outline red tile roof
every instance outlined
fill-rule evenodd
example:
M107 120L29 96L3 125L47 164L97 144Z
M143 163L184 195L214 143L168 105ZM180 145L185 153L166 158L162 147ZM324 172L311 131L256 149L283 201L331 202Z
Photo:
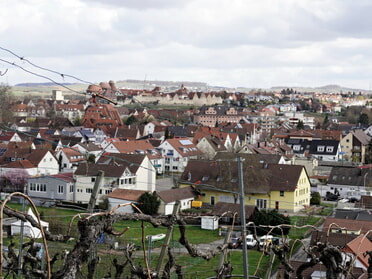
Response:
M108 196L109 198L113 198L127 200L135 202L139 199L140 196L146 192L147 191L139 190L121 189L115 189L115 190L111 192Z
M369 257L365 257L363 254L368 251L372 251L372 242L363 234L362 234L350 242L349 242L343 250L346 252L354 254L363 265L367 268L368 268L368 261Z
M167 203L173 202L179 200L190 199L194 197L195 195L195 193L193 187L189 186L190 187L179 188L167 190L162 191L157 193L160 199Z

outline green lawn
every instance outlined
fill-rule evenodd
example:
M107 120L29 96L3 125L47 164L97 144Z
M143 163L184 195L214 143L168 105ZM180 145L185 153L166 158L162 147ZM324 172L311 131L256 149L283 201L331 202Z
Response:
M307 231L311 230L311 226L316 225L321 219L321 217L313 216L293 216L289 219L291 219L291 225L295 225L297 227L304 227L302 228L291 228L290 232L289 233L289 238L293 240L296 239L301 239L305 236Z
M142 238L142 222L136 221L123 221L116 223L114 227L116 231L121 231L127 227L129 228L121 238L122 242L125 243L130 242L135 244L141 246ZM186 230L186 234L188 239L190 243L195 244L205 243L208 242L212 242L219 239L221 239L224 237L218 236L218 230L213 231L209 230L202 230L199 225L187 225ZM150 223L144 223L144 236L151 235L155 235L167 232L167 228L163 227L159 227L155 228ZM178 226L175 226L171 238L171 242L177 244L179 237L180 239L180 234ZM159 244L155 243L155 245L161 245Z
M115 271L112 267L112 261L115 257L123 264L125 260L123 249L114 250L112 244L117 242L120 248L124 248L127 243L133 243L137 246L138 250L135 255L135 264L145 266L143 251L142 246L145 245L145 252L149 252L147 240L141 240L148 235L154 235L162 233L166 233L166 228L162 227L154 228L151 224L138 221L121 221L116 223L114 227L115 231L121 231L125 228L129 228L121 237L109 237L110 244L97 244L97 250L91 253L100 255L101 259L99 266L99 273L97 278L101 278L109 272L113 275ZM220 259L220 254L208 261L198 257L191 257L185 254L178 241L180 234L178 226L175 226L171 237L170 246L176 259L175 260L176 264L181 265L184 273L184 278L204 278L211 277L216 275L215 270ZM66 209L48 208L39 207L38 209L42 219L50 223L53 233L58 233L65 234L72 217L79 213L79 211ZM218 231L202 230L199 225L187 225L186 230L186 234L189 241L193 244L209 243L219 239L223 239L223 237L218 235ZM248 250L248 254L249 274L263 277L268 268L269 256L263 256L262 253L255 250ZM230 250L225 257L225 262L230 262L234 269L232 273L241 275L245 272L243 268L242 249ZM293 216L291 219L291 224L299 226L316 224L322 218L311 216ZM69 250L73 248L75 241L67 243L48 242L49 251L51 256L65 249ZM292 228L289 234L289 238L293 240L303 238L307 228ZM155 268L159 255L159 249L154 249L151 253L150 268ZM158 248L162 246L162 241L152 243L152 248ZM19 210L22 208L21 204L9 204L10 207ZM78 237L76 225L74 225L73 236ZM166 255L164 263L169 259ZM5 240L5 245L10 240ZM142 233L142 226L145 228ZM54 267L58 269L58 264ZM125 272L130 272L127 265L128 270Z
M220 259L219 255L209 261L199 258L193 258L186 256L180 258L177 262L178 264L182 265L182 269L185 275L184 279L185 278L204 278L211 277L216 275L216 269ZM248 258L247 258L249 269L249 275L263 276L267 270L269 261L269 256L263 256L262 253L255 250L248 250ZM233 270L232 274L237 275L243 275L244 273L242 254L242 250L238 249L236 250L230 250L225 257L225 262L229 262L233 266ZM257 270L257 266L259 267Z

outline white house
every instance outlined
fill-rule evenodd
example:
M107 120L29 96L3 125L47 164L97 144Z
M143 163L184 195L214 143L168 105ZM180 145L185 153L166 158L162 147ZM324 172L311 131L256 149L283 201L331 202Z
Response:
M65 147L61 149L56 153L56 157L58 160L60 165L61 171L66 172L70 172L75 170L80 163L82 163L86 162L88 156L85 152L81 152L78 147L73 147L75 148L69 147Z
M10 170L10 169L14 170L16 168L20 169L24 169L28 171L29 175L48 175L57 174L59 171L59 167L57 159L54 156L49 150L38 149L34 150L17 149L9 150L3 155L0 168L0 173L4 173Z
M114 190L108 195L109 209L110 210L111 210L122 204L127 204L136 203L140 196L146 192L146 191L141 190L137 190L121 189L118 188ZM118 208L117 208L115 212L133 213L135 212L134 208L130 205L125 205L127 206L122 206Z
M158 174L163 173L164 169L164 159L160 151L153 146L148 140L134 140L130 141L113 141L110 143L108 143L104 149L104 152L108 152L114 154L144 154L148 156L156 170Z
M153 192L155 190L156 176L156 172L148 157L146 155L136 154L114 154L116 157L109 155L102 156L96 164L91 163L87 164L86 163L80 164L74 173L75 181L75 202L80 203L85 203L89 202L99 171L103 171L104 175L99 188L97 203L104 196L108 195L115 189L125 189L149 191Z
M168 139L162 142L159 147L165 159L165 171L174 172L183 172L187 164L190 159L196 159L203 154L197 147L196 145L192 143L189 139L183 138L174 138L172 139Z
M166 214L164 215L172 214L173 212L174 207L177 201L181 202L180 203L180 211L191 208L191 204L196 194L191 186L188 187L166 190L157 193L157 194L160 199L161 203L158 212L160 214Z

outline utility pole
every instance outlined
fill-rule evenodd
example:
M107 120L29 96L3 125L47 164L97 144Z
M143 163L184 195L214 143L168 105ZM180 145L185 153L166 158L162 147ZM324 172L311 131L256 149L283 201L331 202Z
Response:
M160 254L156 269L157 274L160 274L160 270L161 270L164 259L167 249L169 246L170 238L172 234L174 228L173 225L169 227L168 227L165 240L164 241ZM173 210L172 215L175 216L177 215L180 207L180 201L177 200L173 208Z
M246 241L246 223L245 206L244 187L243 174L242 161L242 157L238 156L237 161L238 159L238 174L239 178L240 206L240 216L242 235L243 262L244 274L244 278L247 279L249 278L249 272L248 257Z
M102 180L104 176L104 172L101 170L99 170L97 176L96 175L96 180L91 194L89 203L88 204L88 208L87 208L90 213L94 213L93 212L96 202L99 190L100 185Z

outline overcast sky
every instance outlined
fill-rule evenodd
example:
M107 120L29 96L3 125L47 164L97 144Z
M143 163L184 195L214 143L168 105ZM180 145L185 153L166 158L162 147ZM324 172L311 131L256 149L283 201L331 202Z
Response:
M7 49L37 65L94 83L112 80L116 81L129 79L148 80L197 81L219 86L238 87L269 88L273 86L309 86L314 87L333 84L354 88L370 89L372 81L372 1L366 0L133 0L0 0L0 47ZM15 84L25 82L49 82L45 79L29 74L26 70L48 77L58 82L75 82L76 80L59 76L33 67L5 50L0 50L0 83Z

